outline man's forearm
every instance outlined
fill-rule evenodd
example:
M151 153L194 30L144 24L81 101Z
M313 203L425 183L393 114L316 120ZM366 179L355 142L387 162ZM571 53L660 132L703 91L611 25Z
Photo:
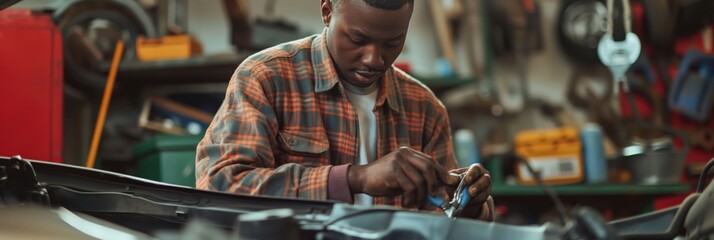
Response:
M197 188L202 189L256 195L263 195L283 197L323 200L328 199L327 195L327 181L331 166L313 167L305 167L298 164L290 163L274 168L257 168L250 166L241 164L237 164L225 166L214 166L201 170L202 167L197 166L197 170L200 174L197 178Z

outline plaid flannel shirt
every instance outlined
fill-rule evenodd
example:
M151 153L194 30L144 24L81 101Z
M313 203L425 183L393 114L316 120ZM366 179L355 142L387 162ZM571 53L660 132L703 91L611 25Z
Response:
M243 194L264 195L322 200L328 199L328 176L332 167L358 162L359 140L357 115L347 98L327 49L324 33L269 48L253 55L240 64L230 80L225 99L197 148L196 175L196 188ZM457 164L453 152L450 127L446 109L428 88L402 71L391 67L379 82L379 90L374 110L377 122L377 158L381 157L403 146L408 146L430 156L448 170L456 168ZM401 206L400 196L392 197L374 197L374 204Z

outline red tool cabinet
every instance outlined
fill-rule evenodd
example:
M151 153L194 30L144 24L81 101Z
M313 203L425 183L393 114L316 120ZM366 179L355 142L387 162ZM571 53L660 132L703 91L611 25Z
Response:
M22 9L6 9L0 11L0 155L5 156L21 155L23 158L56 162L62 162L62 122L63 76L62 53L62 36L49 15Z

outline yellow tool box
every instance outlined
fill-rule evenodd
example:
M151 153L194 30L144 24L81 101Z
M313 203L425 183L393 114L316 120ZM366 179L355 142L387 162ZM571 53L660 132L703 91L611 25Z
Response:
M530 164L534 170L539 171L544 181L549 184L566 184L582 182L584 178L584 172L582 156L582 148L578 130L570 127L556 129L523 131L516 135L514 144L516 153ZM535 180L523 163L517 162L515 171L520 183L525 184L536 184Z
M136 47L137 56L139 60L144 61L171 60L188 58L193 55L199 55L202 51L201 46L188 35L170 35L157 39L152 39L141 37L137 38Z

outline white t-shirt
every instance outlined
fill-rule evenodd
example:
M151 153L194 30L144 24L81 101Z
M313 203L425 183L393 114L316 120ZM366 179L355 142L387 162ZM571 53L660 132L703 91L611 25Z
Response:
M376 154L377 132L376 119L373 111L375 104L378 91L377 82L368 87L364 88L351 85L345 81L342 81L347 96L358 116L360 147L359 152L359 162L353 163L355 165L364 165L372 161L376 160ZM365 194L354 194L354 203L357 205L369 206L373 205L373 197Z

